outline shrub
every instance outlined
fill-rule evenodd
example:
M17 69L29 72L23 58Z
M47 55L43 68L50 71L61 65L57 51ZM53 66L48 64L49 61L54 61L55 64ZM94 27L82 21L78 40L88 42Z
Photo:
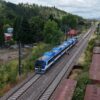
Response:
M4 65L1 65L0 68L0 92L2 89L3 88L8 84L11 83L15 83L16 82L17 74L17 63L15 61L11 61L11 62ZM1 94L0 93L0 95L1 95Z
M34 69L34 64L37 59L41 56L42 56L43 53L50 50L52 47L52 45L47 44L43 43L39 43L37 46L33 47L32 51L28 57L22 60L22 75L24 75L24 76L29 72L33 71ZM18 73L18 61L16 60L14 60L7 63L8 64L2 65L0 67L0 91L8 84L12 84L16 82ZM2 95L1 92L0 95Z
M92 53L94 45L94 43L95 39L91 39L89 42L88 46L85 52L85 58L84 62L82 66L83 66L83 73L81 74L80 75L78 79L78 83L73 97L73 100L83 100L85 92L86 85L91 83L90 78L89 80L88 72L89 68L92 58Z
M77 87L75 91L75 93L73 99L74 100L83 100L84 96L84 93L86 92L84 92L87 84L90 84L91 82L89 79L88 74L89 73L85 72L79 76Z

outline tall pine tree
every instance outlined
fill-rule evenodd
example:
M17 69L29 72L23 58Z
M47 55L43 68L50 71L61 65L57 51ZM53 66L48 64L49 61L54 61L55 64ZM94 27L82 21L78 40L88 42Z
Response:
M3 46L4 44L4 38L3 25L3 20L4 19L0 18L0 46Z
M30 26L26 18L24 17L20 17L16 18L16 20L14 26L14 39L17 41L19 41L23 44L29 44L33 42L33 36L30 30Z

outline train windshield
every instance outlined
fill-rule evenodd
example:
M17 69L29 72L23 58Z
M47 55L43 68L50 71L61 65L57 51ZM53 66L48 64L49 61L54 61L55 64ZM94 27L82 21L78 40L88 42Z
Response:
M40 60L36 61L35 67L38 68L45 68L43 67L47 64L43 61L38 61Z

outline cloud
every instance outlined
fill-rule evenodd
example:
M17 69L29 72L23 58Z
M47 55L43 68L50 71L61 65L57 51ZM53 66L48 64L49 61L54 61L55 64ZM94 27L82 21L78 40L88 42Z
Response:
M96 18L97 16L97 19L99 15L100 17L100 5L99 7L100 3L100 0L5 0L7 1L14 2L12 3L17 3L21 2L25 3L29 2L27 3L35 3L41 5L52 6L56 6L56 7L66 11L69 12L76 14L77 14L86 18L91 18L95 17Z

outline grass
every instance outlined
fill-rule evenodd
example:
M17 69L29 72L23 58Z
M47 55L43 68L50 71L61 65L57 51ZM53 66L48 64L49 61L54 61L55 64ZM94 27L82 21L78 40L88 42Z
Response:
M91 83L91 81L90 81L88 76L88 72L84 72L79 76L78 81L77 87L74 94L73 100L84 100L83 97L84 99L85 89L87 84Z
M19 80L18 79L18 60L16 59L17 60L13 60L7 63L8 64L0 65L0 96L1 96L11 88L12 86L17 84ZM22 76L24 77L28 74L26 73L33 72L34 72L34 64L36 60L37 59L45 52L51 49L52 47L51 45L43 43L39 43L39 44L31 50L33 51L29 53L31 54L26 58L22 60Z
M13 65L15 65L13 61L13 64L12 62L1 66L0 69L0 95L4 94L1 92L3 92L2 89L5 88L6 85L8 84L12 84L16 82L17 74L17 67Z

